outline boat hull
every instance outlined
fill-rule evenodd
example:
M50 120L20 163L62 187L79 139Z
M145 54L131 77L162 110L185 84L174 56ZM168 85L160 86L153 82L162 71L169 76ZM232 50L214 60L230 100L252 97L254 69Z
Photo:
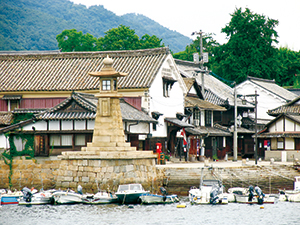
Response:
M52 195L54 205L55 204L69 204L82 203L82 195L77 193L60 191L58 192L54 192Z
M210 193L208 192L202 191L199 189L191 189L189 192L189 200L191 204L201 205L202 204L212 204L210 201ZM228 204L227 196L223 194L219 194L217 200L215 204Z
M104 192L99 192L94 195L83 195L82 200L83 203L88 204L102 204L117 203L118 201L118 197L110 193Z
M259 204L258 199L258 197L256 196L253 197L252 201L249 201L249 196L247 195L240 195L236 194L235 196L236 200L237 203L250 204ZM277 199L273 196L270 196L266 195L263 200L263 204L274 204L276 200Z
M177 195L167 195L167 196L151 194L142 194L139 198L141 199L141 203L144 204L168 204L172 203L179 202Z

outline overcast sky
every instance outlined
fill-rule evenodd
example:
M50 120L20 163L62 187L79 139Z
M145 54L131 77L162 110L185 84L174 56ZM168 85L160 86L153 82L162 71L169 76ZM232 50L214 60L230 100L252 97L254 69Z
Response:
M206 33L215 33L214 37L218 42L222 44L226 42L225 35L221 33L221 29L229 23L231 18L230 14L234 12L236 8L242 7L243 11L247 7L253 12L279 21L279 25L275 29L278 33L279 46L286 47L296 51L300 51L300 0L287 0L283 1L269 0L186 0L182 1L166 0L82 0L69 0L75 3L88 6L95 5L102 5L108 10L113 12L118 15L122 15L128 13L135 13L142 14L157 22L161 25L191 38L194 38L191 35L192 32L201 30Z

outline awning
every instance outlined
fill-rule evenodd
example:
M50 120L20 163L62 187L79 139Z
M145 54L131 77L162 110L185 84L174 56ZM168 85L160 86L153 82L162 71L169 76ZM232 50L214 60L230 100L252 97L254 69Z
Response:
M165 118L164 121L172 124L181 128L184 128L193 127L193 125L187 123L176 118Z
M1 98L4 100L18 100L22 99L22 95L5 95Z
M199 99L200 98L190 97L186 97L185 100L185 107L196 107L200 109L216 111L225 111L228 110L224 107L219 106L211 103L207 101Z
M222 130L217 128L211 127L206 127L202 126L204 127L190 128L186 128L186 132L192 135L197 135L202 136L206 135L213 136L232 136L231 132Z

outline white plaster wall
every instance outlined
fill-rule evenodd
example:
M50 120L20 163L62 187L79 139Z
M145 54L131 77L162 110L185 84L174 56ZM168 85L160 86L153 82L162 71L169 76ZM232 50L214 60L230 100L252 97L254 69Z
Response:
M295 131L300 131L300 124L296 123Z
M74 130L86 130L86 120L75 120L74 125L74 127L75 125Z
M50 122L49 120L49 130L60 130L60 123L59 122L61 121L55 121L51 120Z
M259 87L248 81L245 81L237 86L237 94L245 95L254 94L256 89L259 96L257 98L257 118L262 119L267 119L271 120L275 118L269 115L268 116L267 111L278 107L286 103L285 100L269 92L264 89ZM254 97L246 97L246 100L254 102Z
M28 130L32 131L32 127L35 127L35 130L47 130L47 122L45 121L36 121L38 122L27 124L29 125L25 125L23 128L23 130Z
M73 130L73 121L71 120L62 120L61 122L62 130Z
M294 150L295 148L294 139L292 138L285 138L285 149L288 150Z
M271 125L270 124L269 131L270 132L276 132L276 123L275 123Z
M88 120L87 125L87 129L90 130L94 130L95 120Z
M286 118L285 121L285 131L294 131L295 127L294 122L289 119Z
M184 113L184 95L186 91L186 88L183 81L181 76L177 68L171 55L167 57L167 58L160 69L151 86L149 90L149 102L148 106L149 114L154 111L157 111L164 114L159 118L156 131L151 130L152 135L155 137L167 137L167 127L164 121L164 117L170 117L175 118L177 112ZM163 88L162 69L167 68L172 70L172 77L177 80L172 87L169 93L169 97L163 97Z
M131 123L127 122L127 130L132 133L149 133L149 124L147 123L140 123L136 125L133 125L137 123L133 122ZM131 127L130 124L133 124Z
M6 149L10 147L8 140L3 133L2 135L1 133L0 138L0 148L2 148Z

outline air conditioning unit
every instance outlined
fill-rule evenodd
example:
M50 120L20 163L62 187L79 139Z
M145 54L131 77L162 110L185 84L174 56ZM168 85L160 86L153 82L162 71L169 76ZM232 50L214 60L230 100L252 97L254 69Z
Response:
M199 119L194 119L194 124L195 126L199 126Z

